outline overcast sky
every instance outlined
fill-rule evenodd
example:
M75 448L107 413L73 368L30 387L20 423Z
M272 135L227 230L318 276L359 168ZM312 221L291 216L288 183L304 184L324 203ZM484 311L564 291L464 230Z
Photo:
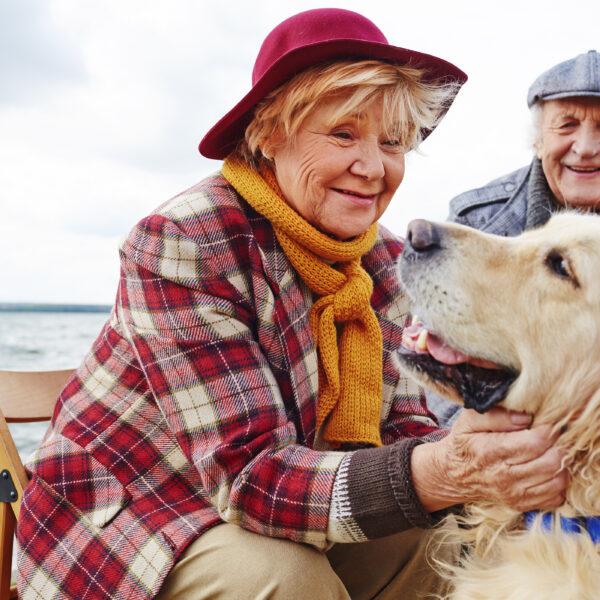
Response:
M204 133L249 90L252 65L264 36L281 20L308 8L334 5L362 12L379 26L392 44L442 56L465 70L470 77L444 121L417 154L408 155L406 177L381 222L402 235L410 218L446 219L449 198L528 163L532 155L529 115L525 100L528 87L540 73L555 64L593 48L600 49L600 0L505 0L351 1L332 3L306 1L93 0L0 0L0 301L113 303L118 277L118 241L134 224L159 204L219 168L220 162L201 158L196 147Z

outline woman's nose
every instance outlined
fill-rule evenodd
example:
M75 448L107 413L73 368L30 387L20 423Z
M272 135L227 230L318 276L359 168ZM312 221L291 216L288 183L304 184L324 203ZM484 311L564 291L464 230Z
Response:
M351 166L350 171L354 174L369 180L374 180L383 178L385 174L385 170L381 154L381 150L378 142L363 141L357 145L357 150L358 154Z

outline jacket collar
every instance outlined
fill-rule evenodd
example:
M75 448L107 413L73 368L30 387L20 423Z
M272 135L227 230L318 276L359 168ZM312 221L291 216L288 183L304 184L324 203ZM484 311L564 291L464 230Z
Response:
M555 201L542 168L542 164L539 158L535 157L532 162L527 193L527 209L525 229L532 229L540 226L546 223L550 218L557 208Z

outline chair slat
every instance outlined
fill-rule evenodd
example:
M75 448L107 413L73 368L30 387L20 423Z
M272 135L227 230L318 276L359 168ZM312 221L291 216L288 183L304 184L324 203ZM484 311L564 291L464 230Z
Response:
M0 370L0 473L5 469L9 471L18 495L14 502L0 502L0 600L17 599L17 589L10 586L12 570L12 551L15 528L19 514L23 491L28 481L27 475L8 426L7 422L37 422L51 419L56 401L69 376L74 372L72 368L67 370L26 372Z
M0 371L0 409L8 422L31 422L48 420L52 417L52 412L57 399L69 376L73 373L73 368L64 370L26 372L22 371Z

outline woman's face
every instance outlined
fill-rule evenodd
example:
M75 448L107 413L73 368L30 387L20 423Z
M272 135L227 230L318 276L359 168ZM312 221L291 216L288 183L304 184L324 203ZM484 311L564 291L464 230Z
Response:
M344 98L325 101L305 119L294 141L277 145L271 150L276 178L287 202L308 221L319 230L343 240L359 235L382 216L404 176L404 151L399 141L387 139L382 126L382 102L374 101L359 115L350 115L332 124L332 116Z

